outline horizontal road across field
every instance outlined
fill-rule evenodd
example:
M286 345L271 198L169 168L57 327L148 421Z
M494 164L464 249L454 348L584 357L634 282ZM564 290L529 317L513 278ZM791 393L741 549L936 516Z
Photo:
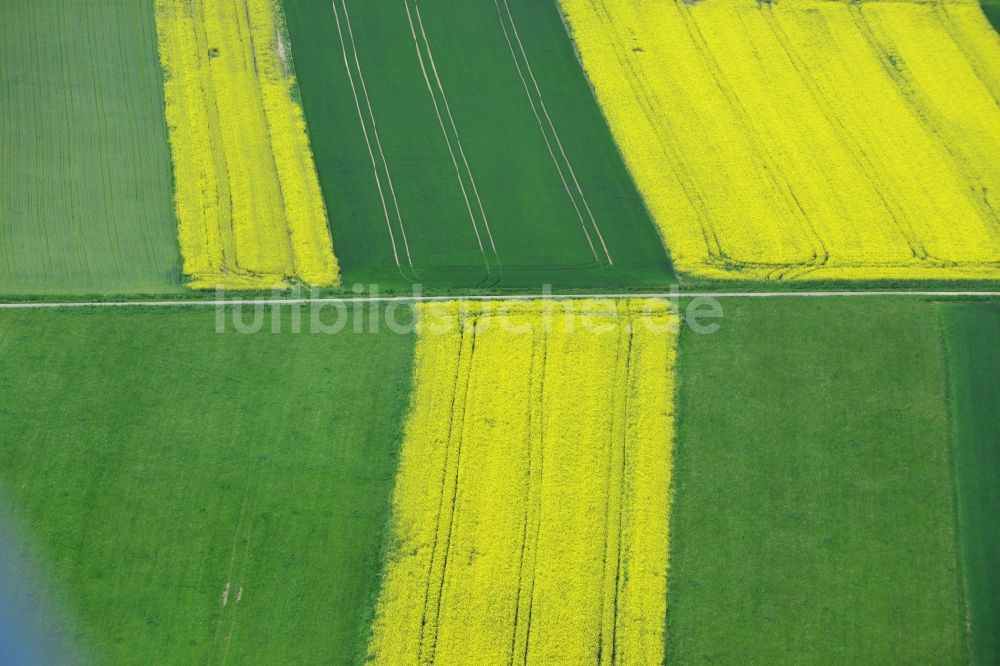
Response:
M475 301L592 299L657 298L820 298L847 297L903 297L956 298L1000 298L1000 291L917 291L895 290L867 291L792 291L770 292L766 291L730 292L693 291L633 293L550 294L466 295L416 296L370 296L303 298L247 298L192 300L116 301L81 301L21 302L0 303L0 309L78 308L85 307L168 307L236 305L290 305L369 302L374 303L409 302L439 302L459 300Z

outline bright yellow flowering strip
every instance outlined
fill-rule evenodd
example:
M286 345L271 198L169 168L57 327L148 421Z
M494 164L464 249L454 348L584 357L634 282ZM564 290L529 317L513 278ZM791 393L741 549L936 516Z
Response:
M161 62L165 72L164 92L175 178L175 198L185 272L193 288L273 288L296 282L320 286L337 284L340 272L333 251L323 202L301 109L292 96L294 81L276 0L155 0Z
M755 0L559 0L583 61L618 143L680 271L697 277L764 280L969 279L1000 277L1000 41L974 0L883 1L795 0L768 3Z
M666 594L676 323L663 301L452 303L421 306L413 394L394 497L393 539L369 644L369 658L380 664L447 664L662 663Z

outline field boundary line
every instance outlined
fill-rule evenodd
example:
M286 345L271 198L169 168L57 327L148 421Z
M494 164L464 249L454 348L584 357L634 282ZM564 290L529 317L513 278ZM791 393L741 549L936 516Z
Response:
M459 152L465 167L483 219L484 226L488 235L491 247L498 263L498 270L503 270L491 230L472 170L467 160L458 130L442 83L438 73L430 43L425 30L418 4L414 2L414 10L427 51L428 59L444 104L451 125L454 132Z
M640 299L714 298L718 299L825 298L868 298L891 297L946 298L987 298L1000 299L1000 291L913 291L899 290L859 291L789 291L779 292L757 291L732 291L726 292L690 291L626 293L546 294L468 295L461 294L426 296L358 296L303 298L251 298L168 300L104 301L60 301L12 302L0 303L0 309L115 308L142 307L147 308L172 308L250 305L315 305L345 303L409 303L463 301L601 300Z
M483 218L484 225L493 251L499 262L499 258L493 237L473 173L467 160L458 130L442 83L437 70L431 46L425 30L418 4L414 3L414 10L427 51L428 59L447 114L455 136L458 150L469 177L470 182Z
M546 106L542 92L535 76L507 0L502 0L511 26L511 30L517 42L529 76L538 95L539 104L546 119L571 177L610 265L614 264L607 246L571 163L568 157ZM575 200L571 193L544 129L541 118L536 109L526 80L523 75L505 25L498 0L494 0L504 34L534 113L563 183L575 207L596 259L596 252Z
M390 192L392 197L408 263L412 270L413 264L404 224L388 163L383 150L375 116L361 67L346 0L340 0L344 15L358 76L372 123L372 128L385 173Z
M446 129L427 69L408 0L404 0L403 4L406 11L420 66L444 138L447 145L478 243L487 271L487 279L492 279L492 269L486 254L482 238L456 156L451 140ZM455 141L476 199L493 254L497 261L497 267L502 277L502 265L472 171L466 158L457 127L450 108L444 88L437 71L429 41L426 34L418 6L414 4L414 10L427 53L427 60L430 65L455 137Z
M393 251L394 259L398 269L402 271L398 250L382 185L375 156L372 147L353 76L351 70L345 41L336 4L336 0L332 0L331 4L341 44L345 67L353 94L358 115L370 157L382 206Z
M515 66L527 96L528 101L537 122L544 141L563 186L577 214L580 224L596 262L599 263L599 258L594 244L584 221L581 210L571 192L570 188L547 135L539 113L532 98L528 85L519 63L506 27L498 1L494 0L497 9L501 27ZM608 256L610 265L613 264Z

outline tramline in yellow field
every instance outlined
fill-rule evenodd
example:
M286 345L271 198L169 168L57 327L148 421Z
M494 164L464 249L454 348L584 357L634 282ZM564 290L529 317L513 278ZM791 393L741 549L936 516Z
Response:
M623 154L681 272L701 278L769 280L960 279L1000 279L1000 42L974 0L911 2L801 0L773 3L744 0L661 1L560 0L586 69Z
M671 470L676 319L662 302L633 300L557 303L456 303L422 306L416 353L414 388L394 497L394 536L369 645L369 657L377 663L662 663L668 544L668 494Z
M160 55L165 74L166 110L175 175L175 197L184 270L194 288L272 288L298 282L321 287L339 282L339 270L332 248L325 210L300 107L292 97L293 75L275 0L155 0Z

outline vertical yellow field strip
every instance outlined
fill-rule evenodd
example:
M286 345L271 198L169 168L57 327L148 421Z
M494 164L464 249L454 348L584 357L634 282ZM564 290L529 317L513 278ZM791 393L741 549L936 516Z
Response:
M605 552L603 562L604 592L600 600L601 618L601 629L597 652L601 664L613 664L617 650L618 608L622 578L622 555L626 545L623 537L627 448L626 425L629 410L628 399L630 387L629 377L632 369L633 331L627 328L619 332L616 369L610 402L612 420L608 453L608 466L606 491Z
M475 654L480 663L501 663L510 655L517 600L517 579L525 514L525 494L530 440L529 429L531 387L532 337L529 333L525 344L509 348L504 337L492 334L487 330L476 333L475 356L470 359L471 370L462 431L462 460L450 538L445 542L448 553L446 566L433 573L444 587L427 627L423 657L438 663L460 663L470 650L470 641L477 636ZM467 325L482 326L474 316ZM462 623L453 622L456 617L466 618Z
M668 346L664 354L662 331L670 329L678 323L668 313L660 311L648 317L653 327L640 325L634 327L628 393L631 397L626 422L623 514L621 532L625 536L621 556L616 618L614 664L659 664L663 662L663 647L654 639L662 636L667 599L665 594L651 594L650 590L663 591L667 589L667 569L662 565L668 560L669 498L663 491L670 486L670 466L664 464L662 448L643 444L658 441L667 432L672 443L674 424L673 399L664 400L659 396L673 396L675 392L674 375L676 359L673 345ZM662 525L664 529L648 529L649 525Z
M176 15L184 9L171 2L159 1L156 8L160 60L164 71L174 73L164 83L166 121L170 130L175 186L175 204L179 225L179 234L185 255L185 271L193 275L210 273L213 266L223 266L222 244L219 235L219 202L228 204L229 197L220 193L217 175L224 174L225 163L219 152L208 113L215 110L204 103L204 95L207 87L197 63L197 45L188 44L196 39L190 32L165 27L180 26L185 19ZM178 159L177 154L182 149L188 151L184 159Z
M181 248L191 287L264 288L283 286L296 281L311 285L334 285L339 279L339 270L332 250L325 210L308 143L302 111L291 95L294 84L288 48L274 0L155 0L161 60L165 73L166 109L175 174L175 195Z
M968 279L1000 277L1000 220L996 193L1000 187L1000 108L996 91L1000 75L1000 42L974 2L959 0L924 2L798 0L794 2L760 3L755 0L634 0L559 0L599 100L626 161L659 226L679 271L700 277L763 280L846 279Z
M628 370L620 351L626 320L618 321L613 313L604 323L608 330L599 332L554 325L550 335L545 393L546 401L544 455L545 467L541 481L541 526L538 537L531 624L528 639L529 662L541 664L593 662L599 658L606 629L603 612L614 577L606 559L609 541L617 540L618 534L608 534L609 518L613 515L620 476L620 456L613 455L621 445L614 433L621 414L615 411L616 395L624 388L618 378Z
M268 124L273 155L279 180L292 253L298 278L307 284L324 285L339 279L339 269L334 256L325 207L308 140L302 107L290 97L294 79L292 74L291 49L274 7L267 2L258 1L249 3L254 33L262 38L275 40L276 48L256 48L256 59L264 109Z
M377 663L465 664L470 663L661 663L665 612L676 322L663 303L640 301L590 301L552 307L541 303L455 303L425 306L417 346L413 397L394 498L394 534L369 644L369 657Z
M545 384L550 371L547 361L548 355L548 343L544 336L539 336L534 343L532 363L530 371L531 387L529 414L529 437L527 453L527 475L525 482L523 505L524 517L521 535L521 551L518 563L518 584L511 645L511 662L526 663L530 644L530 628L533 615L534 585L538 560L538 547L541 527L542 485L544 466L545 415L547 410Z
M228 169L236 253L236 266L252 274L279 275L292 268L286 229L283 222L281 194L278 184L253 63L253 52L246 12L241 2L206 1L204 5L207 43L218 52L213 56L206 55L206 65L211 73L216 94L213 100L219 111L222 140Z

